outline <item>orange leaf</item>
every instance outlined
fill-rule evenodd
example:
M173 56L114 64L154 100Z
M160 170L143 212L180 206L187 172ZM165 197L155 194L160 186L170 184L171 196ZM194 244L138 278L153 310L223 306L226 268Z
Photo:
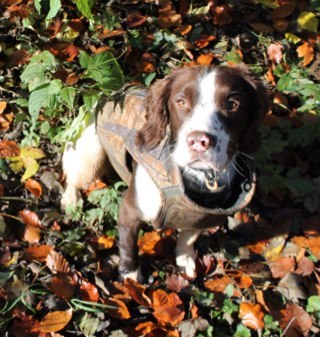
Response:
M23 210L19 212L20 217L24 223L25 224L28 226L39 227L41 227L41 222L38 216L35 212L28 210Z
M80 292L81 298L87 301L96 302L99 300L99 293L97 287L91 283L85 280L83 280L81 281Z
M9 129L14 117L13 113L0 113L0 131L4 132L8 130Z
M319 259L320 259L320 237L318 236L316 237L311 238L301 237L294 237L292 240L292 242L302 248L305 248L310 251L313 255Z
M204 285L208 290L213 292L216 293L224 293L224 291L228 285L236 283L228 276L226 275L223 276L215 279L211 279L205 282ZM238 291L240 290L235 289L234 292L233 296L237 296L237 297L241 296L241 293Z
M73 298L78 282L78 278L75 274L59 272L58 274L53 277L49 285L50 289L58 296L66 300Z
M69 322L71 320L72 316L72 309L68 309L70 310L62 311L55 311L47 314L41 322L40 320L39 327L39 331L42 332L56 332L63 329Z
M67 260L59 253L54 250L51 250L46 259L46 266L53 272L51 273L64 272L69 272L70 270L69 264Z
M146 19L147 18L140 13L138 12L131 12L127 17L128 26L131 28L140 26L141 25L145 23Z
M186 35L192 30L192 26L188 24L189 25L183 25L179 27L178 26L175 30L174 29L175 33L178 33L182 35L182 36Z
M92 192L96 190L99 190L107 187L107 185L101 181L99 180L96 181L90 184L88 188L85 191L85 193L87 196Z
M153 231L151 232L146 232L138 241L139 253L142 254L155 255L155 247L157 243L162 239L157 231Z
M235 280L237 284L240 289L246 289L250 288L253 284L252 278L247 274L241 273L241 275L240 276L235 278Z
M48 255L53 249L53 247L48 245L42 245L38 246L35 246L29 247L25 249L25 256L26 260L30 261L35 260L41 262L45 262Z
M31 315L27 315L23 312L17 311L19 310L14 310L12 315L14 319L13 322L12 327L10 330L13 336L18 337L36 337L39 335L37 334L38 330L39 322L32 316Z
M7 140L4 140L0 141L0 159L2 158L19 156L20 152L19 146L18 145L15 141Z
M312 325L312 321L310 315L301 307L295 304L288 304L285 309L280 311L281 314L280 325L282 329L286 329L286 336L298 337L302 335L306 337L309 336L309 332Z
M104 304L108 305L111 307L106 309L107 314L112 317L118 319L129 319L131 316L129 311L125 303L122 301L118 299L113 298L109 298L104 301Z
M303 58L303 66L307 66L308 65L313 61L314 57L314 51L313 47L310 46L309 43L305 42L303 42L303 44L298 47L297 50L298 57Z
M7 102L3 101L0 101L0 114L2 114L7 106Z
M259 304L255 304L248 302L242 302L240 305L240 309L239 316L242 320L242 323L246 326L255 330L259 330L263 328L264 324L263 320L264 314L261 309L261 307Z
M294 271L295 267L295 261L294 257L290 256L285 256L277 259L271 263L270 264L270 268L272 275L273 278L280 278L284 277L287 273Z
M24 234L23 236L23 240L28 242L32 244L38 243L40 241L41 237L41 229L38 227L27 225L25 228Z
M207 65L211 64L212 61L214 57L214 55L210 54L202 54L197 58L196 63L200 65Z
M139 304L145 306L150 307L151 305L151 300L146 294L146 287L142 285L136 281L129 278L127 278L124 283L130 295L133 299L135 301Z
M115 246L115 241L116 241L115 237L112 237L104 235L98 238L98 249L101 250L105 249L109 249Z
M42 187L40 183L35 180L30 178L25 183L25 188L31 192L36 198L40 198L42 194Z
M152 302L154 310L153 314L160 324L169 324L172 326L179 324L183 319L185 314L184 310L183 303L177 294L173 292L168 295L163 289L158 289L152 293Z
M270 44L267 49L267 53L270 61L276 64L280 63L282 59L282 54L283 46L279 43L275 42L275 43Z

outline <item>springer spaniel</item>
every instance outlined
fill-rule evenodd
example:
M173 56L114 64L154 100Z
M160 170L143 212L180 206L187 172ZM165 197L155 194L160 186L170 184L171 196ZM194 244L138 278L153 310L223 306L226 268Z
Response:
M170 132L169 143L166 158L180 169L185 194L197 204L204 208L229 207L233 189L239 189L237 182L245 170L247 165L239 153L247 154L257 150L260 143L258 127L268 108L266 93L261 81L243 65L234 67L214 66L203 67L199 66L179 68L151 86L143 100L146 122L136 134L135 141L138 151L149 152L156 148ZM118 223L120 260L119 271L122 276L143 280L137 261L137 236L139 224L146 222L152 223L156 221L163 206L163 195L145 167L140 163L133 163L132 180L120 206ZM80 198L79 189L102 175L104 163L107 158L93 122L83 133L76 143L67 146L63 156L63 168L66 175L66 189L61 202L62 207L76 202ZM195 277L195 254L193 245L204 227L217 226L215 222L207 223L202 226L190 224L188 228L179 227L180 231L176 251L176 263L181 272L191 278ZM224 191L220 193L219 186L224 186Z

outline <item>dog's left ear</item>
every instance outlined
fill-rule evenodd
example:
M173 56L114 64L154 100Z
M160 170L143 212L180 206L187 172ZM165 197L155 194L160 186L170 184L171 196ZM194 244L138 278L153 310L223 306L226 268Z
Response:
M251 72L245 65L241 65L236 68L239 70L243 78L247 85L248 91L249 102L247 122L246 128L246 132L243 137L240 141L239 148L240 151L246 153L251 153L255 152L259 149L261 142L261 136L258 128L263 118L268 111L269 107L268 99L266 89L263 84L260 78L251 73Z
M172 80L172 75L167 75L164 79L156 81L150 88L147 95L145 100L146 118L146 122L137 134L136 141L137 146L144 150L151 150L160 144L161 140L165 137L166 129L169 122L169 115L167 103L170 95L171 84Z

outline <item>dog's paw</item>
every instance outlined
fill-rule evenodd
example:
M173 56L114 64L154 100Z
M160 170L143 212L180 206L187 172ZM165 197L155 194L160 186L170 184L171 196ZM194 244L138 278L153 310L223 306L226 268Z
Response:
M144 282L144 278L140 269L139 267L138 269L137 269L133 271L120 272L120 275L119 280L122 281L123 281L128 278L132 279L140 283L142 283Z
M188 278L193 279L196 277L196 266L195 262L196 256L195 252L190 250L190 252L179 255L176 258L176 264L181 274L185 274Z
M75 187L69 185L66 189L62 196L60 203L62 211L63 210L65 210L67 206L72 205L76 205L79 200L80 200L81 196L80 191Z

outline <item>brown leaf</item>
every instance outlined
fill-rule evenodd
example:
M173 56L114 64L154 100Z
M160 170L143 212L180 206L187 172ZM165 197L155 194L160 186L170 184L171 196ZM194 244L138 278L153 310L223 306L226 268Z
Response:
M38 216L35 212L28 210L23 210L19 212L20 217L24 223L24 224L28 226L41 227L41 222Z
M313 262L304 256L298 261L298 268L294 272L302 276L308 276L312 274L315 268L315 266Z
M192 30L192 26L188 24L189 25L183 25L176 28L175 28L174 32L182 35L182 36L186 35Z
M175 337L180 337L179 332L175 329L168 327L165 328L154 323L149 321L141 323L140 323L135 327L135 331L140 335L138 336L157 337L168 337L166 336Z
M306 248L308 250L318 259L320 259L320 236L316 236L318 237L309 238L303 237L294 237L291 241L297 245L302 248Z
M28 247L25 249L25 257L27 261L31 261L35 260L41 262L45 262L48 255L53 249L53 247L48 245L42 245L38 246L34 246Z
M110 316L117 319L129 319L131 316L129 311L125 303L122 301L118 299L112 298L111 297L105 300L104 299L104 304L108 305L111 307L106 309L105 308L106 313Z
M15 141L7 140L4 140L0 141L0 158L13 157L19 156L20 152L19 146L18 145Z
M56 311L48 313L43 319L43 320L39 322L39 331L42 332L56 332L61 330L68 324L72 317L72 309L68 309L70 310L62 311Z
M10 113L0 113L0 131L3 132L8 131L13 120L14 116L12 112Z
M215 36L206 34L200 34L199 38L194 41L194 43L197 47L201 49L207 47L212 40L213 42L216 38Z
M137 27L140 26L145 23L146 19L147 18L140 13L136 11L135 12L131 12L127 17L128 26L131 28Z
M214 22L215 25L223 25L230 24L233 20L229 6L225 5L220 5L222 6L216 6L214 10L215 11Z
M53 273L64 272L68 273L70 270L69 262L59 253L54 250L52 250L48 255L46 259L46 265L52 272Z
M259 330L263 328L264 324L263 320L264 314L261 309L261 305L248 302L242 302L240 305L240 309L239 316L242 320L242 324L246 326L255 330Z
M13 319L13 325L10 331L14 337L38 337L38 330L39 322L33 316L25 314L24 312L21 312L17 310L14 310L12 314Z
M151 300L146 294L146 287L142 285L136 281L129 278L127 278L124 283L130 295L133 299L135 301L139 304L145 306L150 307L151 305Z
M284 277L287 273L294 271L295 267L295 261L294 257L290 256L284 256L286 257L281 257L271 263L270 264L270 268L272 275L273 278L280 278Z
M80 294L82 299L86 301L97 302L98 302L99 298L99 292L96 286L91 283L87 281L82 279L80 289Z
M165 283L166 283L167 290L168 289L172 291L179 292L184 288L188 287L190 285L189 281L185 278L178 274L170 274L172 275L167 274Z
M156 67L156 60L154 56L150 53L143 53L142 55L136 63L135 61L135 66L138 72L150 73L155 71Z
M52 53L52 54L61 60L67 62L72 62L75 58L75 57L79 55L79 48L76 46L72 44L64 43L58 43L54 44L51 44L44 48L48 50Z
M72 299L74 295L78 282L78 278L75 274L60 272L58 272L52 279L49 285L49 288L58 296L66 300Z
M270 61L276 64L280 63L282 59L282 54L283 46L279 43L275 42L270 44L267 49L267 53Z
M310 316L303 308L298 305L294 304L288 304L285 309L280 311L281 314L280 325L282 329L286 329L286 337L299 337L302 335L306 337L309 336L309 332L311 328L312 324L312 320Z
M42 187L40 183L33 179L29 178L25 183L25 188L31 192L36 198L40 198L42 194Z
M160 324L169 324L172 326L179 324L183 319L185 314L184 310L183 303L177 294L173 292L168 295L162 288L152 292L152 305L154 310L153 314Z
M298 57L303 58L303 63L302 61L303 66L307 66L313 61L314 57L314 50L312 46L307 42L303 42L303 44L298 47L297 50Z
M275 19L281 19L286 18L292 14L296 6L296 1L294 0L286 0L288 1L283 1L281 5L273 10L272 14L272 18Z
M158 23L161 28L166 28L180 26L182 22L182 18L180 14L179 14L173 9L172 4L173 3L166 1L162 1L164 2L160 2L160 7L159 12Z

